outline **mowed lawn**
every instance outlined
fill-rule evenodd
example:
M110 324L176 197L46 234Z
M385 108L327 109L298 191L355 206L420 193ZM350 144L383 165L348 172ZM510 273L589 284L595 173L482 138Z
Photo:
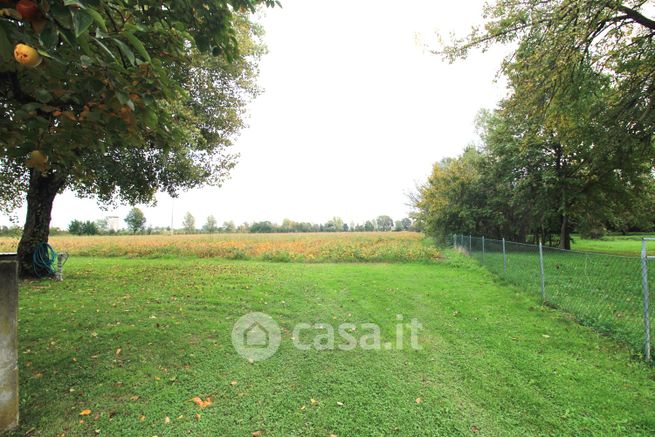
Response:
M599 240L583 239L576 235L572 244L572 249L576 251L604 253L628 256L640 256L642 247L642 237L655 238L655 234L649 233L644 233L640 234L631 234L624 236L617 235L607 236ZM655 242L648 242L649 255L655 255Z
M20 309L20 365L22 425L16 435L194 435L251 436L254 431L266 436L487 435L591 434L602 435L652 435L655 431L655 370L632 356L627 348L569 320L562 313L539 306L531 295L500 282L470 259L451 253L435 264L304 264L188 258L170 259L72 258L66 266L66 281L22 283ZM299 351L292 346L291 333L296 323L375 323L381 325L383 341L395 341L396 315L417 319L425 326L418 337L423 350L363 351ZM250 311L262 311L275 318L283 330L280 350L271 359L251 364L236 354L229 337L235 320ZM202 409L190 401L194 396L211 397L214 405Z

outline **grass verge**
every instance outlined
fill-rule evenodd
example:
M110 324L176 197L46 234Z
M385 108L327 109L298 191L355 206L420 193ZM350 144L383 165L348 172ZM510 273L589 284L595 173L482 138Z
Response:
M215 435L248 436L257 431L269 436L426 435L476 434L481 435L652 435L655 431L655 370L632 358L629 349L567 319L563 314L538 305L522 291L507 286L467 258L454 254L446 261L434 264L288 264L200 259L107 259L73 258L67 266L66 282L24 283L21 290L20 351L22 426L16 434L114 435ZM419 337L423 350L361 351L299 351L291 346L291 332L295 323L378 323L385 341L394 339L397 313L418 320L425 326ZM274 317L284 331L280 351L268 361L251 364L236 354L230 340L232 325L241 315L260 310ZM202 410L190 401L194 396L213 397L214 405Z

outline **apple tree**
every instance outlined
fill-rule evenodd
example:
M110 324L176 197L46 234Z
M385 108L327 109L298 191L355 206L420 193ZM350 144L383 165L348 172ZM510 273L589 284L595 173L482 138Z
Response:
M0 194L0 209L10 212L27 200L27 216L18 250L22 277L32 274L32 256L37 243L48 241L51 212L55 196L66 188L104 204L152 202L157 191L165 191L174 196L178 191L206 184L220 185L236 162L228 148L241 127L245 104L257 91L255 83L258 59L264 50L261 41L261 30L248 18L260 6L276 7L276 0L19 0L0 0Z

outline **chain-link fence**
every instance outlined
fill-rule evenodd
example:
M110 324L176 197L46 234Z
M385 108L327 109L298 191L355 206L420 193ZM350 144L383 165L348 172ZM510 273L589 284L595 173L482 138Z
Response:
M644 250L642 257L635 257L567 251L539 245L522 244L498 240L460 235L453 235L453 246L465 251L492 272L534 294L545 304L562 310L574 316L578 322L628 343L634 350L644 354L646 360L651 361L650 339L655 337L652 324L654 302L649 292L655 282L655 270L648 276L649 264L655 257L648 257Z

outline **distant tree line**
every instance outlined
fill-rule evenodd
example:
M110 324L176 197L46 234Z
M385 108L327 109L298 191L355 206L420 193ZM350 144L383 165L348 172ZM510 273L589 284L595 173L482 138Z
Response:
M221 226L213 215L208 216L203 226L198 229L195 217L188 211L184 217L181 229L172 230L176 233L192 234L201 233L207 234L220 233L301 233L324 232L383 232L420 231L416 224L408 217L394 221L389 215L382 215L362 223L346 223L339 217L335 217L322 224L294 221L286 218L280 225L271 221L247 222L237 226L233 221L225 221ZM102 235L125 234L158 234L171 233L171 227L154 227L146 226L146 219L144 213L138 208L133 208L125 218L127 230L116 231L109 228L108 221L104 219L93 221L74 220L69 224L68 233L75 235Z
M382 215L362 223L345 223L341 217L335 217L323 223L298 222L285 218L281 224L268 221L262 221L242 224L237 226L231 221L226 221L220 227L214 216L210 215L204 225L198 230L195 217L188 211L184 218L182 231L186 233L285 233L339 232L371 232L376 231L387 232L414 231L418 230L410 217L394 221L389 215Z

